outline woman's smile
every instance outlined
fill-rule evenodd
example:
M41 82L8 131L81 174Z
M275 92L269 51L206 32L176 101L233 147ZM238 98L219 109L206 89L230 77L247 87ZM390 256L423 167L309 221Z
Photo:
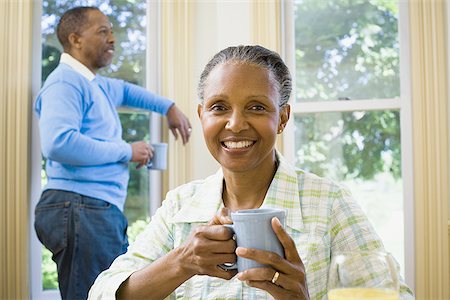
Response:
M249 148L255 144L255 141L245 140L241 141L226 141L222 142L222 145L226 148L232 150L239 150Z

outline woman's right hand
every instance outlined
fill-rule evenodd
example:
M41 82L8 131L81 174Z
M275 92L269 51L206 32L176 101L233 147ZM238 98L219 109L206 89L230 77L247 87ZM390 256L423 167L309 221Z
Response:
M208 275L228 280L235 276L237 272L236 270L226 271L219 267L220 264L236 261L236 253L235 255L236 244L232 237L231 231L223 225L208 224L197 227L190 235L185 243L166 254L144 268L137 271L130 275L130 277L122 283L117 292L117 299L165 299L178 287L195 275Z
M218 225L231 224L233 223L230 215L231 211L231 210L225 207L223 207L208 223L208 225Z
M236 243L232 238L233 236L232 232L224 226L211 223L197 227L189 237L185 244L177 248L181 257L180 261L183 262L183 267L192 275L207 275L226 279L230 279L237 274L237 270L225 270L218 266L225 263L232 263L236 262L236 253L235 255Z
M169 296L175 289L195 275L208 275L228 280L235 276L237 272L236 270L224 270L218 266L228 262L236 262L236 253L235 255L236 244L232 237L231 231L223 225L208 224L200 226L191 233L186 242L150 264L146 267L131 274L129 278L122 283L117 292L117 299L163 299Z

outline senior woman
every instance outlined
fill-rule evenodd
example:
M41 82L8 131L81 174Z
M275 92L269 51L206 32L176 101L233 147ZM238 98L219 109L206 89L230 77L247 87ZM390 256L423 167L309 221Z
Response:
M222 166L217 173L203 180L194 181L170 191L150 223L129 248L127 253L117 258L110 267L98 277L90 292L90 299L161 299L165 298L206 299L325 299L327 292L327 275L332 251L383 250L382 243L364 214L346 190L330 181L292 167L274 147L277 135L282 133L289 119L290 109L288 102L292 87L291 77L288 69L278 54L260 46L239 46L226 48L214 56L206 66L201 76L198 91L201 102L198 106L198 112L208 150ZM284 230L277 219L272 220L272 226L284 249L286 259L272 253L254 249L237 248L229 230L220 224L229 222L227 218L219 215L225 208L232 211L262 207L287 209L286 226ZM250 269L238 274L232 270L223 270L219 265L236 260L236 256L253 259L270 266L266 268ZM411 292L402 282L401 293L403 298L413 297Z

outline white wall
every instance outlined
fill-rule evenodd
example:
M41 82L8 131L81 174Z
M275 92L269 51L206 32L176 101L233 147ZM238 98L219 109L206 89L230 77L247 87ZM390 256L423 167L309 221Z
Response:
M193 75L195 85L192 89L196 89L200 75L204 67L211 57L219 51L229 46L244 44L249 44L251 40L250 24L251 20L250 9L251 2L247 0L224 0L220 1L196 1L194 9L194 41L195 49ZM220 168L218 164L210 154L204 141L199 120L196 111L188 113L193 127L193 132L190 143L193 162L194 162L191 174L191 179L198 179L206 177L216 172Z

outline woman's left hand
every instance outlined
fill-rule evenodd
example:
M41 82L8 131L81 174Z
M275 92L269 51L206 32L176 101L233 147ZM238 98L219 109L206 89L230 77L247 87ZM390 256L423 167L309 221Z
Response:
M309 299L309 295L306 282L306 275L303 263L298 253L294 242L290 236L285 232L277 218L272 218L272 227L279 240L284 248L286 259L282 258L278 254L271 252L256 249L237 247L236 254L241 257L254 260L260 263L271 266L267 268L257 268L249 269L237 274L238 280L245 281L250 286L262 289L268 292L276 299Z

